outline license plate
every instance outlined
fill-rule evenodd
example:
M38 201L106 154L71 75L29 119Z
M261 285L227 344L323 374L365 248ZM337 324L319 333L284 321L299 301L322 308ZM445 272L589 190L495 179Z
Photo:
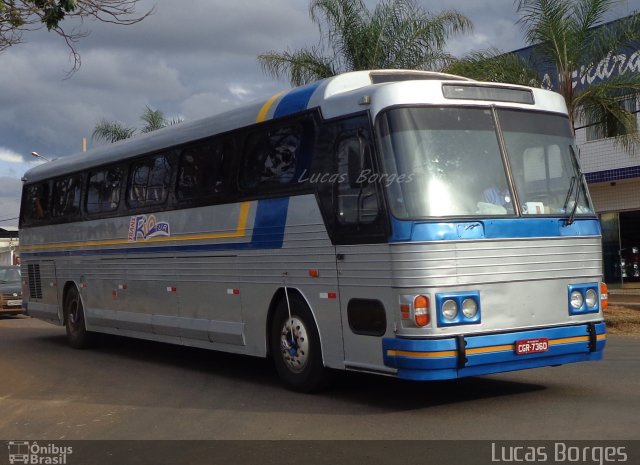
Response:
M22 300L9 300L8 302L7 300L7 305L10 306L21 306L22 304Z
M534 339L521 340L515 342L515 350L517 355L520 355L536 353L542 353L548 351L549 345L548 338L538 338Z

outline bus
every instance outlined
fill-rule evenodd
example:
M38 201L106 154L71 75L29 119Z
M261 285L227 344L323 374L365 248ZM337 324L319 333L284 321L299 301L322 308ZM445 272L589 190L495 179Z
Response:
M376 70L346 73L274 95L267 100L193 122L183 123L39 165L25 173L20 218L20 236L25 307L30 315L65 327L70 346L85 348L96 333L108 333L272 359L283 384L292 390L311 391L322 388L334 370L352 370L412 380L442 380L601 359L607 338L602 313L607 304L607 290L602 281L601 231L578 161L577 152L563 97L548 90L475 81L452 75L409 70Z

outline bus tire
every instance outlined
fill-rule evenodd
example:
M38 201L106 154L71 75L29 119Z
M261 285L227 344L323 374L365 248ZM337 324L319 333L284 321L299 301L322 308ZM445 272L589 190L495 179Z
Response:
M289 293L289 300L291 308L291 319L289 319L289 312L286 298L281 299L275 310L270 333L270 349L277 372L283 383L287 388L298 392L312 392L320 390L326 386L328 379L328 372L323 363L319 334L310 310L302 298L298 294Z
M79 293L76 287L72 286L68 291L65 297L64 304L64 315L67 339L70 346L77 349L83 349L89 347L92 341L92 334L86 330L84 308Z

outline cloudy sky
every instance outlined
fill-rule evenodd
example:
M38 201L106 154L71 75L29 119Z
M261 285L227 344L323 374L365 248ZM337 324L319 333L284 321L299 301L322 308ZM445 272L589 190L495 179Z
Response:
M17 226L21 175L37 162L30 154L34 151L49 158L58 158L81 151L83 136L89 140L95 124L102 118L121 121L131 126L138 126L138 118L146 105L161 110L169 117L179 116L191 120L223 111L249 101L265 99L278 91L289 87L287 82L274 80L263 73L256 59L257 54L272 50L280 51L318 44L318 29L308 18L308 0L252 0L248 2L231 2L227 0L140 0L138 9L143 12L155 6L154 14L135 26L124 27L88 22L84 25L91 33L77 45L82 59L82 67L69 78L65 79L72 66L67 47L59 37L42 31L25 35L25 42L0 53L0 227ZM448 0L445 7L456 9L471 19L474 25L474 33L450 40L448 49L456 55L463 55L469 51L494 47L507 51L525 46L512 0ZM630 0L621 4L612 18L625 16L635 9L640 9L640 0ZM439 12L446 2L432 0L416 0L428 11Z

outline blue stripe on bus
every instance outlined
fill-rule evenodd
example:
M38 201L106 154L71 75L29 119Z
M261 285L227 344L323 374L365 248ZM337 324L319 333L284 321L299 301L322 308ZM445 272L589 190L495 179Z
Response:
M516 218L465 220L444 222L433 222L405 221L392 218L392 236L389 242L424 241L438 241L476 239L496 239L575 236L601 236L600 222L596 219L577 219L570 225L566 225L566 218Z
M251 244L254 245L250 248L271 249L282 248L289 203L289 197L280 198L263 200L258 202L258 208L256 214Z
M320 82L315 82L308 85L294 89L285 95L278 104L274 113L274 118L277 118L289 115L306 110L310 99L312 95L320 84Z
M456 351L457 343L455 338L435 339L414 339L384 338L382 346L385 365L398 369L398 377L405 379L420 380L449 379L510 371L582 361L601 360L607 339L598 339L593 353L589 346L589 338L588 324L575 325L488 335L465 336L465 351L485 348L489 351L482 353L466 353L466 362L464 367L458 368L457 355L450 352ZM550 343L548 352L523 355L517 355L514 349L502 349L506 345L513 345L517 340L548 338ZM600 322L595 324L595 335L604 337L606 330L605 324ZM425 357L422 353L436 352L449 351L452 355L438 357ZM408 355L415 351L415 356ZM571 338L579 339L572 342ZM402 355L395 355L396 351Z
M82 250L69 250L49 252L22 253L23 259L37 257L76 256L135 254L158 254L176 252L180 253L189 252L202 252L231 250L272 249L282 248L289 204L289 197L282 198L260 200L258 202L251 241L247 242L214 243L204 244L171 245L161 246L145 246Z

